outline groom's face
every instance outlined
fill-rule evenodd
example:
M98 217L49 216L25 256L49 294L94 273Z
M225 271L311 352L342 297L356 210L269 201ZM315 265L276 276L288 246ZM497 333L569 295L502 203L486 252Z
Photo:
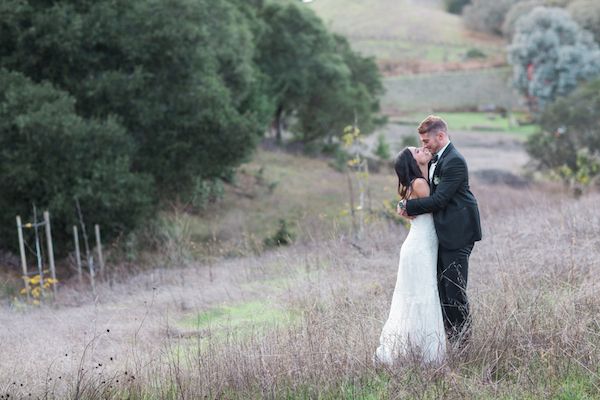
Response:
M420 134L420 138L424 148L428 150L433 154L437 153L441 148L441 143L443 136L440 132L432 133L434 132L426 132Z

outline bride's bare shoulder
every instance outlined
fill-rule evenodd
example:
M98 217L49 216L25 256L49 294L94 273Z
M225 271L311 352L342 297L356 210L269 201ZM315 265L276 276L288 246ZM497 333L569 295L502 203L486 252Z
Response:
M430 192L429 184L427 180L423 178L417 178L412 182L411 189L411 198L418 198L425 197L429 196Z

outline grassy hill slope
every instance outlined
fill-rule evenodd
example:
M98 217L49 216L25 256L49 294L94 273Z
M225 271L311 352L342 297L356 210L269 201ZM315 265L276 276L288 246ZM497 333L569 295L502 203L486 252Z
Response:
M354 49L364 54L375 57L385 78L384 83L387 92L382 100L383 113L391 116L402 115L413 111L424 112L443 110L464 110L491 104L508 108L519 108L519 97L511 88L508 68L498 68L506 65L504 41L500 38L470 31L464 27L461 17L445 12L439 0L421 1L411 0L316 0L301 6L309 7L317 13L331 30L347 37ZM483 58L466 58L468 50L477 50L484 54Z
M479 49L490 59L503 59L503 41L495 37L473 33L464 28L461 17L444 11L439 1L379 0L316 0L305 5L312 8L325 22L330 29L347 37L355 48L365 54L376 57L381 63L386 65L390 73L404 71L409 68L415 69L415 63L419 63L418 69L428 71L437 64L446 64L464 61L464 55L470 49ZM403 65L405 69L395 70L394 63Z

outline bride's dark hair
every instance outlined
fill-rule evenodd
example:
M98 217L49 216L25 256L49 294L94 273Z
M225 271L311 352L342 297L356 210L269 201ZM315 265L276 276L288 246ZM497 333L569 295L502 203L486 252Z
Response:
M406 199L408 196L408 191L414 179L423 177L422 173L418 165L409 148L405 148L395 157L394 168L398 178L398 192L402 199Z

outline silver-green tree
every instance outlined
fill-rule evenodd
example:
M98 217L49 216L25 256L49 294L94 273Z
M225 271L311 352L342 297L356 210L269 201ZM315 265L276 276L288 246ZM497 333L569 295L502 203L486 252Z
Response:
M532 111L537 112L543 110L547 104L553 101L558 97L567 95L575 89L579 83L590 79L600 74L600 49L590 33L579 26L564 9L538 7L517 21L515 35L512 43L508 49L509 62L513 67L513 77L515 85L527 99L528 105Z

